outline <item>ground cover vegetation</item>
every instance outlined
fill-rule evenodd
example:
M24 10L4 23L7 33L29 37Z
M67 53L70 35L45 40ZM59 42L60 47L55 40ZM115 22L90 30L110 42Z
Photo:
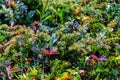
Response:
M120 78L120 0L0 0L0 80L119 80Z

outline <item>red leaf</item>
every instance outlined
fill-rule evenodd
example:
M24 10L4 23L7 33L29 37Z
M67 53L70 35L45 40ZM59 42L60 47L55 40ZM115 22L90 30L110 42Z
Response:
M6 66L6 68L7 74L9 79L12 79L12 74L10 72L10 66Z
M35 21L31 24L36 25L40 24L38 23L40 22Z
M38 27L39 22L35 21L31 24L31 26L34 31L38 30L39 26Z
M33 30L37 30L37 26L33 25L31 26Z
M43 53L48 55L52 55L59 54L59 53L60 52L56 51L54 50L56 49L52 48L49 50L44 49L46 48L42 48Z
M99 59L96 55L92 54L91 57L93 59L97 61L99 61Z
M19 72L20 70L20 68L12 68L11 67L10 72Z
M49 50L47 50L44 48L42 48L43 53L45 54L49 54Z
M57 51L56 52L54 48L52 48L50 49L50 53L51 55L58 54L60 53Z

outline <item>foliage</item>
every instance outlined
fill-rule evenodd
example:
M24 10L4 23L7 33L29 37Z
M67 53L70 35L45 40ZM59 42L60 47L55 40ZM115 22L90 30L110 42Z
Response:
M118 0L33 0L4 0L6 1L0 0L0 79L6 80L7 79L30 80L76 80L101 80L99 79L108 80L113 80L120 79L120 33L120 8L119 4L120 4Z

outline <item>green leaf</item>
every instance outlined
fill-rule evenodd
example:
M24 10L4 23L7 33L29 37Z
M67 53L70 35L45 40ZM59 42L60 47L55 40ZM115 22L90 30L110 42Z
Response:
M39 17L41 21L41 16L42 16L40 11L37 9L36 10L36 11L39 16Z
M41 21L42 22L43 22L51 18L53 16L50 15L48 16Z
M70 72L71 73L77 72L73 69L67 69L66 71Z
M79 74L75 74L77 75L74 75L74 80L82 80Z
M0 26L0 31L2 28L2 26Z

